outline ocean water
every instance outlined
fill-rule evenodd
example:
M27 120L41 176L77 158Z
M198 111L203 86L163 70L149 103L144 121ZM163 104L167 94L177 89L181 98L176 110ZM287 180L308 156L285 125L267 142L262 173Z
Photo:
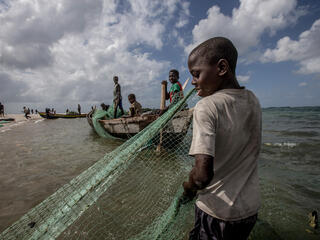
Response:
M104 156L104 154L111 151L124 142L101 139L92 131L85 119L58 119L56 120L41 120L26 122L7 131L0 131L0 232L18 219L31 208L39 203L63 185ZM259 161L259 168L262 204L259 214L263 227L266 232L273 231L276 235L275 239L320 239L319 231L311 228L308 222L308 214L314 210L320 211L320 107L307 107L303 108L269 108L263 110L263 131L262 148ZM265 232L255 234L255 239L271 239L264 236Z

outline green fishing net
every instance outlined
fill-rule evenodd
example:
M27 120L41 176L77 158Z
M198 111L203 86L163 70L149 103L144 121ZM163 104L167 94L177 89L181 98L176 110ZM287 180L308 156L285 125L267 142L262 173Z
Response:
M190 106L194 92L190 91L185 98L177 103L164 114L140 132L100 160L81 174L62 187L8 228L0 235L0 239L172 239L187 236L186 225L189 230L192 226L193 216L193 202L179 206L178 199L182 193L182 184L191 168L192 160L187 154L190 146L192 134L192 111L186 105Z
M187 179L193 163L193 158L188 155L192 137L192 108L198 99L192 90L181 100L170 107L168 111L137 134L125 142L115 150L107 154L92 166L76 177L27 213L16 222L0 234L0 239L112 239L117 240L125 239L140 240L147 239L151 240L158 239L168 240L188 239L188 234L194 223L194 202L180 204L179 198L182 194L182 182ZM107 112L98 110L93 118L93 124L100 136L108 138L110 137L100 125L99 119L105 117ZM253 232L260 232L258 227L264 224L258 224ZM278 239L271 236L263 239ZM251 239L262 239L252 236Z

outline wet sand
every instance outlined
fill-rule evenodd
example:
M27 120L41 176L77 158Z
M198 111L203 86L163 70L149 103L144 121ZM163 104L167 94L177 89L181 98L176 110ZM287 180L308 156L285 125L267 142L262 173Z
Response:
M3 132L7 131L14 127L20 126L30 121L35 121L43 119L39 114L32 114L28 115L32 118L26 119L24 115L25 114L6 114L5 116L0 118L1 119L5 119L12 118L16 120L14 121L2 124L0 124L4 126L0 127L0 135L2 131Z

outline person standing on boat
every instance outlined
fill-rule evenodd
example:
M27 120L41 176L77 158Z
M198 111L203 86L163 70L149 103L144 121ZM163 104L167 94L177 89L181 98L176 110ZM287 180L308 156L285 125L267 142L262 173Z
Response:
M222 37L216 37L203 42L190 53L188 60L189 70L193 78L192 83L202 99L196 104L193 114L193 136L189 154L195 158L195 163L189 175L189 180L183 183L184 192L180 200L182 204L197 196L195 208L195 224L189 239L229 239L243 240L247 239L257 219L257 215L260 203L258 168L258 160L261 144L261 108L258 100L252 92L241 87L236 78L235 72L238 54L236 49L231 41Z
M136 116L140 116L142 113L142 107L140 103L136 101L136 99L135 94L129 94L128 97L128 99L131 104L130 108L129 109L129 116L133 117Z
M114 89L113 93L114 97L113 101L114 105L114 118L116 118L117 114L117 109L119 106L120 112L121 110L121 115L125 114L124 113L124 111L122 105L121 87L118 81L118 76L114 76L113 79L115 86L114 84Z
M166 100L170 99L170 104L178 102L182 97L183 99L183 90L182 86L179 81L179 74L178 70L174 69L171 69L169 72L169 80L171 83L172 84L169 92L167 92L167 81L164 80L162 83L165 84L166 88Z
M81 107L79 103L78 105L78 110L79 116L81 113Z

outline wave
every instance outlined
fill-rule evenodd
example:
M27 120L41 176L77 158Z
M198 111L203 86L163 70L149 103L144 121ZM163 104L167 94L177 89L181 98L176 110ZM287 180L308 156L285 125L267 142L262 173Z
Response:
M263 145L268 146L284 147L292 148L297 146L298 144L299 143L284 142L280 143L263 143Z
M44 121L46 119L41 119L34 122L36 125L36 123Z

